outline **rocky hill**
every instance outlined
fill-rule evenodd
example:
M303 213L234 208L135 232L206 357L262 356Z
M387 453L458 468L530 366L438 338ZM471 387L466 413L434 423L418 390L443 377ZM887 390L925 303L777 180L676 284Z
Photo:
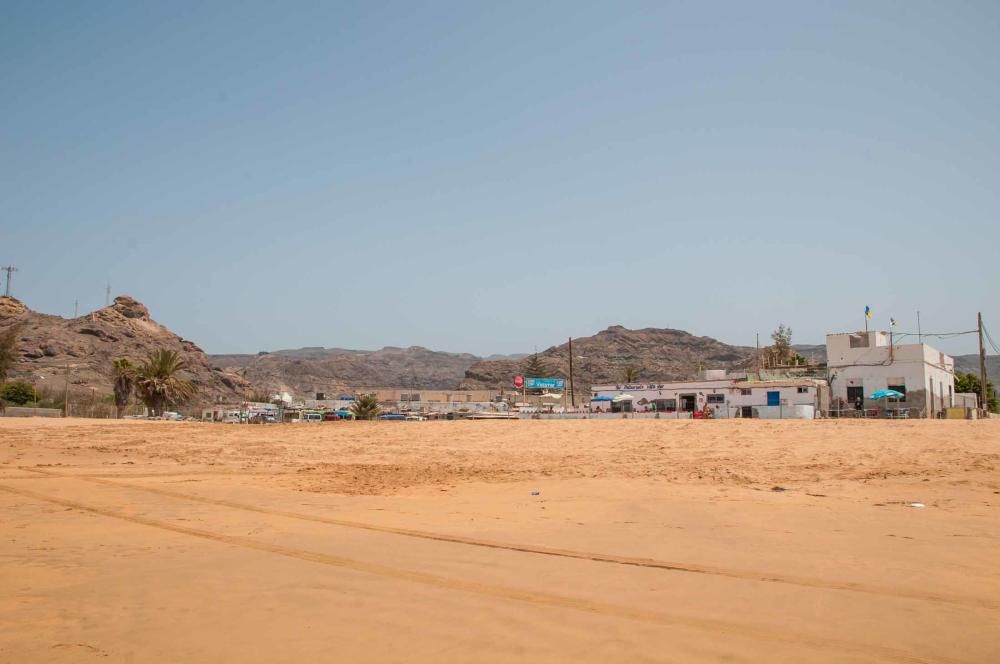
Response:
M463 378L467 369L479 360L475 355L434 351L413 345L407 348L387 347L374 351L366 351L312 347L259 353L255 355L210 355L209 359L213 366L244 376L250 382L267 391L286 391L297 396L307 396L315 392L333 393L359 387L387 387L429 389L454 389Z
M124 357L138 361L159 348L179 351L187 366L187 376L198 388L200 402L241 399L250 386L238 375L210 366L207 355L193 342L183 339L152 319L147 308L135 299L125 295L115 298L114 304L77 318L69 319L35 312L13 297L0 297L0 331L18 325L18 350L20 357L10 377L32 383L42 392L61 396L64 389L67 364L69 368L71 392L78 396L100 397L111 393L111 365L114 359Z
M632 330L619 326L613 326L592 336L573 340L575 387L578 393L586 392L592 384L622 382L625 367L640 369L638 381L684 379L692 377L702 368L741 368L753 356L754 348L732 346L709 337L699 337L680 330L651 328ZM463 389L509 387L513 376L525 372L525 360L483 360L469 367L461 384ZM569 377L569 359L568 344L561 344L537 354L547 369L547 377Z

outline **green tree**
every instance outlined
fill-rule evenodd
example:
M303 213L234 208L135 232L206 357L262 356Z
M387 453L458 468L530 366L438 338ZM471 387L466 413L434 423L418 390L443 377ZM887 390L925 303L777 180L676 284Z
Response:
M635 381L643 369L631 366L629 366L624 368L622 373L623 379L625 383L631 383Z
M136 373L135 367L125 358L121 358L114 361L112 365L114 401L116 409L116 417L121 418L123 409L127 406L130 399L135 389Z
M773 342L771 346L761 351L760 356L761 362L764 368L783 367L807 364L805 358L795 352L792 346L792 329L781 323L771 336Z
M20 326L13 326L4 331L0 336L0 383L4 382L17 361L18 337L20 330Z
M0 389L0 400L9 403L22 406L33 401L34 397L34 387L29 383L22 381L12 381L3 385Z
M177 351L161 349L151 353L147 358L140 363L136 372L135 385L138 396L154 415L162 415L166 407L178 405L188 401L196 395L196 387L180 375L187 366Z
M380 407L376 395L372 394L365 394L357 397L350 407L352 414L359 420L370 420L375 419L379 415Z
M974 393L978 396L980 395L981 385L980 377L976 374L971 372L967 373L955 371L955 393ZM993 413L1000 413L1000 404L995 394L994 386L991 380L987 376L987 386L988 410Z
M772 348L774 358L778 364L784 364L789 362L794 354L791 347L792 335L792 329L781 322L777 329L771 335L773 343Z
M543 360L536 352L525 360L522 370L524 376L528 377L537 378L547 377L548 368Z

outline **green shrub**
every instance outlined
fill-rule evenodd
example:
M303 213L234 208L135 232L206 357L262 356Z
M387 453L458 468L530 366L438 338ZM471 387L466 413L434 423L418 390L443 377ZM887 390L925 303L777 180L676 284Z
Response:
M34 389L32 385L23 381L14 381L3 384L0 388L0 399L7 403L22 406L33 401L34 397Z

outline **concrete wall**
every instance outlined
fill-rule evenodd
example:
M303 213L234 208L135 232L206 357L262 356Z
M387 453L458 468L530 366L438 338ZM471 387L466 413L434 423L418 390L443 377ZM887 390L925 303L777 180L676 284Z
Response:
M7 406L4 411L0 414L7 417L62 417L63 414L61 409L45 408L35 408L25 407Z
M440 402L444 403L457 402L465 403L480 402L488 402L493 400L501 393L497 390L425 390L414 388L383 388L371 387L369 388L358 388L355 394L375 394L378 400L389 402L403 401ZM517 391L512 388L505 393L511 393ZM419 399L412 399L412 395L417 395Z

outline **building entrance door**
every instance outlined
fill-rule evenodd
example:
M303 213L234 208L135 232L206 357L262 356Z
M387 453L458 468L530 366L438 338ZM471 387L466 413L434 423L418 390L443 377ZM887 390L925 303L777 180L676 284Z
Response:
M767 391L767 406L780 406L780 391Z
M679 395L681 406L681 410L685 412L694 412L696 409L696 394L682 394Z

